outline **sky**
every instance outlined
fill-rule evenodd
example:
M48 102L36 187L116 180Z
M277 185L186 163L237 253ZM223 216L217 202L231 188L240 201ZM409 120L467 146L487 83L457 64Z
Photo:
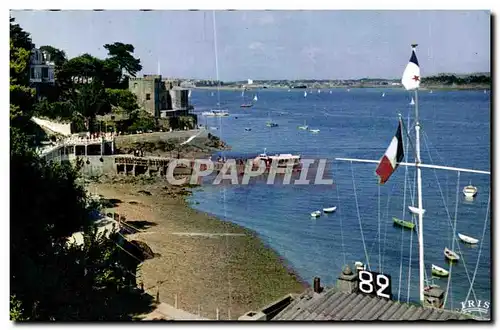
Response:
M418 43L417 54L423 77L445 72L465 73L490 71L490 11L370 11L366 10L346 11L337 10L325 11L215 11L215 31L212 11L67 11L39 11L11 11L11 15L31 36L36 46L51 45L65 51L69 58L86 53L102 58L107 56L103 44L117 42L134 44L135 56L140 58L143 66L142 74L161 74L166 77L205 79L219 79L224 81L254 79L323 79L400 78L411 54L410 43Z

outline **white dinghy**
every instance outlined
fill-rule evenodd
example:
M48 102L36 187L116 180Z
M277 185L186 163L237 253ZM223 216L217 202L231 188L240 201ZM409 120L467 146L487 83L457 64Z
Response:
M311 213L311 217L314 217L315 218L320 216L321 214L321 212L319 211L315 211Z
M470 244L476 244L480 241L479 240L462 234L458 233L458 237L464 242Z
M331 213L336 212L334 211L338 208L336 207L331 207L329 208L323 208L323 212L326 213Z
M445 247L444 252L445 257L451 261L458 261L460 259L459 255L455 252Z

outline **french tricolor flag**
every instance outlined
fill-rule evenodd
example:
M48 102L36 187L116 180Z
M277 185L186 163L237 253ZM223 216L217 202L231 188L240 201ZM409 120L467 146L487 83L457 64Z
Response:
M402 123L399 119L399 124L395 135L392 140L383 157L382 157L376 170L376 173L379 177L379 184L384 184L398 167L398 163L402 161L404 156L403 140L402 133Z
M406 90L414 90L419 88L420 82L420 69L418 61L416 56L415 49L417 45L413 43L412 48L412 52L410 60L405 69L402 78L402 84Z

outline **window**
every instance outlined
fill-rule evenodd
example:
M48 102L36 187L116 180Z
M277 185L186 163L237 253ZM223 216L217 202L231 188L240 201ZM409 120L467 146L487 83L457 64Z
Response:
M146 100L150 100L151 98L151 94L147 93L146 96Z
M42 77L43 79L48 78L48 69L47 67L43 67L42 70Z
M30 77L33 79L35 79L35 69L36 68L32 67L30 69Z

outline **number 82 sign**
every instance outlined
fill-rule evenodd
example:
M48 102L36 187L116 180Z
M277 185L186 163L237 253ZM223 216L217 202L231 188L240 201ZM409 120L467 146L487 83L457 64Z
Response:
M358 271L358 292L365 294L374 295L378 297L388 299L392 299L391 282L391 276L375 272L364 270Z

